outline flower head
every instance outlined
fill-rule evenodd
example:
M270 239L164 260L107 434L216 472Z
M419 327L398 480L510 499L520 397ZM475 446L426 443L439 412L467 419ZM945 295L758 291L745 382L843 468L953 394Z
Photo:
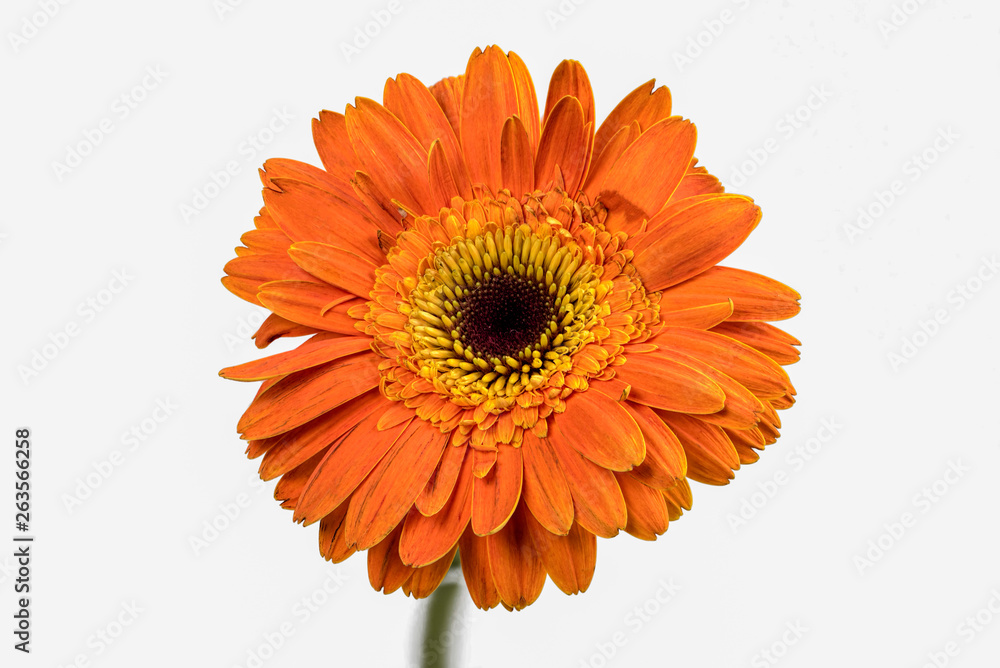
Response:
M281 477L274 494L300 523L319 523L320 552L335 563L367 549L370 581L376 589L427 597L440 583L458 551L471 596L478 607L522 608L537 599L547 576L566 594L586 591L594 573L597 537L613 537L621 530L652 541L692 504L690 481L722 485L778 436L778 410L792 405L794 390L782 366L797 361L796 340L768 323L798 313L798 293L766 276L717 265L751 233L762 215L749 197L725 193L717 178L695 164L695 126L672 113L670 92L649 82L630 93L598 126L589 79L579 63L566 60L555 69L541 116L531 76L518 56L492 47L472 53L465 74L426 87L406 73L386 82L383 104L361 98L342 115L324 110L312 126L323 169L291 160L268 160L262 171L264 207L226 270L225 286L237 295L272 312L254 337L261 348L280 337L309 337L294 350L221 371L225 378L263 383L238 427L265 480Z

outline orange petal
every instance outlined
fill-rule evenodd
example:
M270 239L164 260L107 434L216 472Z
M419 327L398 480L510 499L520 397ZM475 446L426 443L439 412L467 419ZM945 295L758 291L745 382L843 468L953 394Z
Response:
M259 473L263 480L270 480L287 472L329 446L376 410L386 407L387 402L375 388L356 398L297 428L274 437L260 465Z
M621 404L603 393L586 391L573 394L566 402L566 411L549 422L550 438L555 433L562 441L569 444L577 451L602 468L618 471L626 471L641 463L646 455L642 433L635 421Z
M500 146L502 185L517 197L535 190L534 169L534 155L531 150L527 133L520 119L515 116L507 119L503 127Z
M486 536L487 550L490 568L496 588L503 602L514 609L520 610L534 602L540 594L546 578L546 572L541 560L533 551L522 549L532 541L527 526L527 520L521 515L527 511L521 507L499 532Z
M449 437L422 420L416 418L409 425L354 493L347 515L348 539L362 549L366 549L380 541L402 520L436 468Z
M326 559L334 563L341 563L356 552L355 547L348 547L344 540L343 521L346 515L348 504L344 503L334 511L323 518L320 523L319 536L319 547L321 555Z
M661 409L687 413L703 414L716 412L724 408L725 394L714 381L687 365L648 354L630 355L624 365L616 368L616 377L632 386L629 396L630 401Z
M372 341L369 337L354 337L323 333L313 337L293 350L243 364L223 369L219 372L220 376L231 380L246 381L257 381L285 375L322 364L349 355L369 349Z
M372 214L375 223L381 232L393 238L403 229L402 216L398 206L388 197L382 191L375 183L369 175L362 171L356 171L351 181L351 185L356 196Z
M588 589L593 577L596 564L596 536L574 523L567 536L555 535L548 531L532 517L530 513L525 513L525 520L536 551L554 584L565 593L570 595L584 592Z
M599 155L613 136L623 127L627 127L635 121L641 122L644 131L660 120L670 116L671 98L669 90L664 85L654 91L655 80L650 80L629 93L612 111L601 125L596 133L594 151Z
M295 337L312 335L321 331L313 328L304 326L281 317L276 314L272 313L264 321L252 337L258 350L265 348L271 343L281 337Z
M758 428L736 430L734 429L724 429L727 435L733 443L738 449L742 446L758 450L764 449L765 445L764 437Z
M630 402L625 402L624 406L630 413L642 430L646 448L646 457L642 463L630 472L631 476L646 485L660 489L668 489L686 476L687 462L683 447L673 432L666 426L653 409L643 405Z
M539 132L540 126L537 94L529 70L521 58L512 51L507 54L513 75L518 98L518 117L522 120L529 137L529 144L533 153L536 152L539 142Z
M589 78L580 62L573 60L564 60L557 66L551 78L548 89L544 117L546 122L558 102L565 96L571 96L577 99L583 107L584 123L596 123L594 99L592 88Z
M772 425L775 429L780 428L781 424L780 417L771 401L762 401L765 409L761 415L761 424L767 424Z
M787 394L784 397L768 399L767 401L776 409L786 409L791 407L795 402L794 396Z
M305 485L312 472L323 458L321 453L311 457L286 473L278 482L275 487L274 494L274 498L278 500L284 500L298 497Z
M315 242L297 242L292 245L288 252L289 256L301 267L310 274L333 286L347 291L360 297L367 298L374 286L376 265L354 253L336 246Z
M281 507L287 509L294 509L307 481L321 460L323 455L320 453L307 460L281 477L274 489L274 498L282 502Z
M652 217L648 221L643 231L636 235L628 246L638 253L648 245L645 241L650 234L674 216L696 204L711 201L718 198L718 194L711 193L709 194L697 195L683 199L673 198L666 204Z
M254 224L256 229L262 231L273 231L282 232L265 206L260 209L258 215L254 219Z
M672 195L670 201L679 200L698 195L720 193L724 192L725 190L718 178L706 171L697 171L689 169Z
M394 531L376 545L369 549L367 554L369 579L373 588L377 591L382 591L386 594L392 593L401 587L413 574L414 570L403 563L398 554L398 547L401 528L397 527Z
M575 450L572 444L550 432L549 441L564 472L573 497L576 521L585 529L599 536L609 538L614 536L627 524L627 513L624 499L612 472L593 463Z
M730 439L737 451L737 452L741 466L752 464L759 460L760 456L758 452L742 442L733 440L730 436ZM727 436L730 434L727 430Z
M349 250L375 262L384 261L384 256L378 247L376 233L378 228L363 205L355 199L332 193L310 184L294 180L278 178L273 181L280 186L281 191L265 190L263 196L268 208L284 233L293 241L304 241L330 243Z
M729 337L713 332L684 328L667 327L650 340L662 348L669 348L698 359L726 374L761 398L782 397L787 392L795 393L786 372L776 362L754 349Z
M459 195L468 198L472 197L471 186L463 155L457 135L442 108L429 89L413 76L404 73L386 81L383 95L385 107L400 120L429 153L434 142L440 142L441 148L452 170Z
M252 440L248 442L246 452L248 459L254 459L266 453L266 448L269 443L269 439L261 439L259 440Z
M344 114L324 110L319 113L319 117L312 120L312 127L314 142L323 165L326 170L332 176L345 182L349 181L357 167L355 154L348 136Z
M525 503L532 514L547 531L556 534L565 535L572 525L574 516L573 499L571 491L560 464L548 440L539 438L530 432L525 432L521 448L524 470L523 493Z
M406 406L404 402L400 401L385 402L377 426L378 431L382 431L397 425L405 421L414 416L415 412L412 408Z
M609 209L606 225L610 231L624 231L631 235L639 230L642 220L652 217L668 200L683 176L692 157L696 141L696 129L690 122L679 117L671 117L655 124L626 149L608 172L599 198Z
M740 460L741 465L744 465L756 462L759 458L758 450L763 449L765 444L762 434L759 429L746 429L742 430L728 429L724 428L724 430L736 449Z
M468 527L459 542L459 551L463 574L470 596L477 607L486 610L493 608L500 603L500 596L494 583L487 551L487 538L476 536L471 527Z
M724 485L734 478L733 471L740 468L739 456L735 448L721 427L707 424L700 420L686 415L657 411L660 417L677 436L684 448L688 463L687 477L698 482L715 485Z
M768 277L744 270L715 266L688 280L667 289L661 293L660 310L677 310L721 302L732 298L734 305L734 312L730 319L734 321L770 321L791 318L799 312L799 294L791 288Z
M592 383L591 388L606 395L617 402L622 402L626 401L631 390L631 386L618 378L617 377L610 379Z
M497 457L497 450L488 450L474 449L473 471L475 476L479 478L486 476L495 464Z
M240 278L229 276L225 276L221 280L224 287L238 297L258 306L262 306L257 295L260 284L259 280L253 279Z
M366 352L338 359L333 362L293 374L281 380L255 398L238 423L238 429L245 439L265 438L289 431L378 386L380 375L378 371L379 357L373 353Z
M313 281L313 277L299 267L284 252L280 255L274 254L257 254L235 258L225 265L224 270L230 276L247 279L257 282L258 286L262 283L279 280L286 280Z
M403 424L388 430L379 432L375 428L379 415L373 412L363 419L346 437L331 447L313 473L304 490L292 520L309 524L326 515L342 504L369 474L402 434L407 425Z
M616 479L620 487L628 509L628 522L625 528L626 532L642 540L652 541L668 529L669 517L666 502L661 492L645 485L626 474L616 473Z
M663 491L663 495L667 504L670 521L674 521L680 517L684 510L690 510L692 507L692 497L690 485L687 479L683 479L672 487Z
M651 92L649 96L645 98L640 97L640 105L636 113L634 120L640 124L643 132L647 131L658 122L671 116L672 99L670 91L666 86L660 86Z
M699 358L684 354L678 351L665 348L650 354L661 356L691 367L707 376L717 383L726 396L724 409L715 413L697 416L707 422L724 427L740 429L753 427L758 421L758 415L764 411L764 407L760 400L748 389L732 378Z
M495 192L501 187L500 144L503 125L507 118L519 114L518 89L510 62L500 47L492 46L483 51L477 48L471 56L467 66L461 109L461 143L465 153L472 184L483 183ZM531 129L526 126L529 136L529 146L535 146L530 142Z
M263 168L259 170L262 184L267 189L278 191L282 191L282 183L295 182L301 182L338 195L342 197L350 197L350 191L346 183L338 180L322 169L305 162L281 158L271 158L264 161ZM275 222L276 228L280 226Z
M462 446L446 448L440 463L428 482L415 501L415 505L421 514L428 516L438 513L451 496L465 459L469 459L470 471L472 465L473 455L466 456L466 448Z
M608 173L621 155L642 133L637 122L631 125L623 127L611 138L600 154L596 153L596 145L592 146L593 156L583 188L589 198L594 199L602 189Z
M386 108L374 101L366 98L356 98L356 107L348 106L345 114L348 133L364 172L370 175L381 191L422 213L434 213L426 176L427 151L401 121Z
M359 334L355 326L358 321L346 314L350 307L359 304L365 304L364 300L355 298L352 294L324 283L315 283L300 281L275 281L261 285L258 295L261 304L277 315L296 323L318 329L350 335Z
M734 308L731 299L717 304L712 304L673 311L660 311L660 323L665 326L682 327L689 327L697 329L709 329L721 323L731 316Z
M429 564L439 559L456 545L469 523L472 514L473 494L472 456L468 448L461 446L448 448L463 453L464 458L458 478L454 485L453 492L446 501L440 511L430 516L425 516L415 507L409 511L403 525L403 530L400 541L400 556L404 563L415 567Z
M457 542L445 555L435 562L423 567L416 568L411 576L403 586L403 590L407 595L411 595L416 599L421 599L430 596L442 582L449 571L458 547Z
M589 138L586 133L585 112L579 100L574 97L567 96L558 101L547 119L540 138L535 167L535 182L541 189L547 189L556 177L556 167L560 170L564 180L566 193L576 193L586 172L589 143Z
M758 350L782 365L792 364L799 360L799 353L794 346L802 345L799 341L775 326L762 322L726 322L713 327L712 331L735 339Z
M461 114L461 104L464 93L465 79L465 74L446 78L433 85L429 89L444 112L455 133L459 137Z
M462 194L456 180L454 170L444 150L440 141L435 141L429 149L427 173L432 200L435 206L441 208L449 206L452 198Z
M290 238L280 229L255 229L244 233L241 237L241 242L256 254L274 254L285 256L287 249L292 242Z
M520 448L505 444L498 445L496 463L485 477L474 477L472 511L472 527L477 535L485 536L499 531L510 519L521 495L523 475L522 457Z
M775 443L779 435L778 429L763 418L758 424L756 428L761 432L765 444L768 445Z
M636 252L633 262L648 290L659 291L692 277L715 265L739 247L758 223L762 213L751 199L740 195L722 194L695 203L691 206L675 213L655 226L650 222L651 231L643 235L631 246Z

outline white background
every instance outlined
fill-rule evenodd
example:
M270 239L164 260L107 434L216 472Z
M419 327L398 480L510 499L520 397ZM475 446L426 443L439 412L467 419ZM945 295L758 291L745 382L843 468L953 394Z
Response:
M269 156L317 162L309 121L322 107L340 111L357 95L380 99L384 79L405 70L428 84L463 71L472 48L495 43L521 54L543 98L551 71L563 57L582 60L593 82L600 119L635 86L653 77L673 90L674 110L699 126L698 157L734 191L752 195L765 212L761 226L726 263L771 275L802 292L803 312L784 326L803 341L803 360L789 369L800 399L783 417L783 437L725 488L695 485L695 508L654 544L626 536L600 542L596 576L587 594L567 598L549 582L539 601L520 614L464 608L460 666L907 666L993 667L1000 651L1000 580L997 391L997 251L999 8L992 2L817 2L769 0L706 3L409 1L350 59L342 50L388 1L336 3L247 0L223 13L209 0L157 4L106 0L46 6L36 0L8 0L3 9L0 270L4 293L2 434L9 442L20 425L33 430L33 653L13 651L13 546L0 551L4 666L129 666L242 666L283 623L293 631L263 666L408 666L423 603L371 591L363 555L333 567L318 557L315 527L301 528L270 497L274 483L252 484L257 464L246 460L234 426L256 387L219 380L217 370L261 355L246 339L260 311L229 294L218 282L224 265L261 204L256 167ZM13 447L0 458L0 540L13 536ZM240 172L188 222L180 210L231 160ZM57 175L55 167L107 118L113 128L70 174ZM116 450L120 462L80 504L66 501ZM192 547L207 525L242 500L240 513L208 546ZM109 646L95 636L121 617L130 622ZM276 135L262 133L278 109L294 118ZM51 356L37 374L23 374L42 349ZM132 428L149 431L134 450L122 438ZM162 422L151 421L159 400L176 406ZM663 581L679 589L666 604L655 598ZM770 497L758 492L780 472L786 476ZM859 206L878 215L856 230ZM245 143L250 135L271 139L259 152ZM324 601L306 617L303 597ZM136 102L125 117L121 95Z

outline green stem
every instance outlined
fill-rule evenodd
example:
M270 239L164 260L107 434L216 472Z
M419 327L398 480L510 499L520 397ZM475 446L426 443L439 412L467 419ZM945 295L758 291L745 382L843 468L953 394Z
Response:
M457 552L446 579L451 581L443 582L430 596L427 604L423 638L419 651L421 668L450 668L452 664L449 653L456 643L454 634L447 643L442 641L451 626L457 605L460 583L454 580L453 573L462 567Z

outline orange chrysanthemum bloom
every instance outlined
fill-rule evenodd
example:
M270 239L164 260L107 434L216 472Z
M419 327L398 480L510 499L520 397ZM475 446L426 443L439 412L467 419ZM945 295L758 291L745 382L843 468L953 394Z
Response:
M743 242L762 216L750 198L728 193L693 157L696 135L693 124L671 113L671 93L648 82L629 94L598 127L590 82L579 62L563 61L553 74L541 118L532 79L520 57L495 47L473 52L464 74L427 87L406 73L386 82L383 104L360 98L343 115L323 110L312 126L323 169L291 160L268 160L262 171L264 206L222 280L231 292L272 312L255 336L259 348L282 336L309 336L297 349L221 371L231 380L264 381L238 427L265 480L278 478L275 495L299 523L319 523L320 552L335 563L365 549L374 589L426 597L439 585L458 551L471 598L479 608L523 608L537 599L547 576L568 595L587 590L595 569L596 537L613 537L621 530L651 541L692 505L688 479L721 486L778 436L778 411L792 405L794 390L782 366L797 361L796 340L765 321L787 319L799 311L797 292L763 275L715 265Z

